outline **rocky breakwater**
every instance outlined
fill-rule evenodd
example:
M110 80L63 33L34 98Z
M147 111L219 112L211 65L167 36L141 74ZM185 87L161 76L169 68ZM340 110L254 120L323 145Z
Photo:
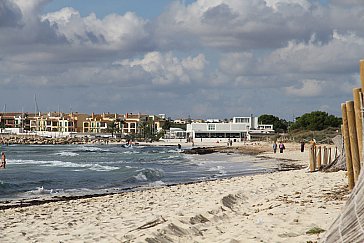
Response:
M187 154L209 154L214 153L219 151L214 147L207 147L209 148L203 147L196 147L198 148L193 148L189 150L185 150L184 153Z
M2 136L1 139L1 143L4 144L10 145L11 144L40 144L38 145L45 144L61 144L90 144L88 143L97 144L107 144L113 142L121 142L114 139L99 139L77 138L64 137L54 138L50 138L38 136L18 136L12 135L10 136Z
M266 146L254 145L240 145L242 146L237 146L233 147L227 146L207 147L198 147L183 151L185 152L183 153L190 154L201 154L199 155L205 154L218 153L216 152L223 153L238 153L250 155L256 155L269 150L270 149Z

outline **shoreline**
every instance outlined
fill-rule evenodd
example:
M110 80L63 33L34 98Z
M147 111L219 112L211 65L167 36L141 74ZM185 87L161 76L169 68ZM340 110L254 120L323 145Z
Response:
M327 230L338 214L348 195L344 171L329 173L309 173L302 169L233 177L195 183L173 185L80 199L54 202L18 208L1 209L0 226L4 242L21 241L36 241L47 242L62 241L69 242L90 241L113 242L192 242L303 242L319 240L322 234L308 235L307 231L314 227L318 227ZM296 147L288 145L284 154L274 154L268 150L260 154L256 157L280 158L298 166L307 167L307 153L299 153ZM262 160L257 159L256 163Z
M296 170L303 169L303 166L295 164L296 160L280 158L276 159L279 163L273 168L266 167L260 172L253 172L242 175L221 177L222 178L214 178L203 180L166 184L158 186L140 186L118 189L113 188L101 189L105 192L95 192L90 194L72 195L48 195L48 194L36 196L31 198L7 199L0 199L0 210L4 210L14 208L19 208L45 204L56 202L65 202L73 200L85 199L89 198L106 196L110 195L141 191L150 190L161 187L171 187L181 185L197 184L211 181L228 180L237 177L248 176L252 176L260 174L272 173L282 171ZM201 155L222 153L223 154L246 155L258 158L261 160L268 160L275 159L267 155L261 155L268 150L254 147L229 147L225 145L216 146L216 145L203 144L203 147L196 147L182 151L187 154L192 154ZM153 146L174 147L178 145L167 143L165 144L141 143L135 146ZM187 153L185 152L194 150L208 150L208 152Z

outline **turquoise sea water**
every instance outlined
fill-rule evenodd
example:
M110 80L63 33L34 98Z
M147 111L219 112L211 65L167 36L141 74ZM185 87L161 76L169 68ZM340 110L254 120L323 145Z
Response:
M175 184L235 176L262 172L266 169L256 167L249 161L249 157L240 156L239 162L233 162L229 160L229 156L237 156L224 154L196 155L189 155L179 152L176 147L135 146L131 148L123 148L119 145L9 145L1 148L7 154L7 169L0 169L0 200L39 197L43 195L78 195L113 192L142 187L150 187L168 184Z

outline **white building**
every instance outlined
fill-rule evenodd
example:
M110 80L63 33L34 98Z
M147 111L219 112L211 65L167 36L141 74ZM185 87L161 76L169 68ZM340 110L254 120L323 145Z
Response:
M196 142L200 141L209 142L227 142L229 139L235 142L249 140L251 140L253 134L257 132L268 134L274 134L273 125L258 125L258 117L234 117L232 121L233 122L225 123L208 122L204 123L195 123L187 124L187 138Z
M170 128L170 130L168 131L166 131L165 138L172 139L185 139L186 137L186 131L182 130L184 129L178 128Z
M172 123L179 124L187 124L187 121L183 119L176 119L172 121L174 122Z

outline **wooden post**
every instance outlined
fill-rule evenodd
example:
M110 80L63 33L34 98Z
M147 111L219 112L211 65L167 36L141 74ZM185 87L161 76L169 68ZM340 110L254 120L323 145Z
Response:
M317 166L317 148L315 144L313 147L313 158L314 166L315 170L320 168Z
M331 164L331 160L332 162L331 157L331 147L329 147L328 158L328 164Z
M354 174L354 182L356 183L358 179L360 172L360 160L358 142L356 130L355 115L354 106L354 102L352 101L347 101L346 103L347 115L348 127L350 139L350 143L352 162Z
M355 116L356 130L358 142L358 145L359 151L360 160L361 162L363 158L362 157L363 141L362 132L363 132L362 125L362 119L363 121L361 110L361 89L359 88L355 88L354 90L353 88L354 106Z
M361 91L363 92L364 90L364 60L360 60L360 71L361 87ZM364 162L363 159L363 144L362 146L361 144L362 148L360 155L361 163L363 163ZM361 109L363 106L363 94L362 92L360 95L360 99ZM361 112L360 112L362 120L363 123L363 116L362 112ZM364 139L363 137L363 133L361 134L362 140ZM362 111L362 109L360 110Z
M317 146L318 153L317 156L317 166L319 170L321 167L322 158L321 157L321 146Z
M326 165L327 165L327 149L325 145L323 148L323 164Z
M354 176L352 162L351 156L350 139L348 129L347 113L346 109L346 105L344 102L342 105L341 103L342 117L343 124L341 128L342 132L342 135L344 139L344 145L346 161L347 172L348 180L348 184L349 190L352 190L355 184L354 183Z
M314 160L314 147L312 144L309 148L309 152L310 168L310 172L314 172L315 171Z
M338 150L336 146L335 149L335 158L334 159L336 160L338 156Z

